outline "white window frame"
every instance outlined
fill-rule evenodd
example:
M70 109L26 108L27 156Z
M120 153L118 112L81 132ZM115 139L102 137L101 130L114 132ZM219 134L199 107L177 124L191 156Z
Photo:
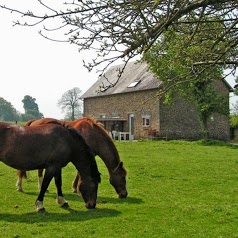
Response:
M106 114L100 114L99 117L102 118L106 118Z
M149 115L143 115L142 118L142 127L150 127L151 123L151 116Z

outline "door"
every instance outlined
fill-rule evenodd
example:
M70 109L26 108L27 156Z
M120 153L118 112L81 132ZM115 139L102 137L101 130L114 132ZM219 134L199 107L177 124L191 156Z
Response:
M129 114L129 140L134 140L134 114Z

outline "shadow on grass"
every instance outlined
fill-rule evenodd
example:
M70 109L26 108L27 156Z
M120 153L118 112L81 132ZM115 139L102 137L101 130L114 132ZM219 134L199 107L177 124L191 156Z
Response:
M144 203L142 199L139 198L129 197L122 199L116 198L112 198L99 196L98 199L97 198L99 204L102 203L120 204L124 203L133 204L139 204Z
M97 208L92 210L82 211L78 211L71 208L64 208L65 211L68 211L68 213L53 213L49 212L40 213L34 212L22 214L18 214L0 213L0 221L14 222L30 224L37 222L37 223L54 222L59 222L82 221L92 220L96 219L110 217L115 217L121 214L122 213L118 211L113 209L99 209Z
M99 196L97 200L97 203L106 204L106 203L117 204L127 203L130 204L139 204L144 203L142 199L128 196L128 197L123 199L112 197L105 197ZM73 201L83 201L82 197L78 194L74 193L64 193L64 197L68 202ZM46 193L45 196L46 200L47 198L48 197L54 198L56 197L56 193ZM24 192L23 194L34 196L37 198L38 194L39 193L33 192Z

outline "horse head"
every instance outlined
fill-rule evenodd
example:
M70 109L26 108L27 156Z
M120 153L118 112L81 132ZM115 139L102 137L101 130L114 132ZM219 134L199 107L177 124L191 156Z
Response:
M123 163L121 160L118 165L114 170L110 172L110 181L111 185L115 188L116 191L119 196L119 198L126 198L128 194L127 190L126 181L126 175L127 173L124 167L123 168Z
M79 180L78 187L78 191L81 195L85 203L86 208L90 209L94 209L96 206L97 197L98 185L100 182L101 181L99 171L98 174L96 177L89 177L82 179L81 175Z
M81 176L82 173L79 173L79 177L80 177L78 185L78 190L80 193L85 202L85 204L86 208L90 209L94 209L96 207L97 195L98 189L98 185L101 181L101 176L97 166L95 158L93 154L91 153L89 153L90 166L89 171L90 169L90 176ZM86 167L83 171L84 172L86 171Z

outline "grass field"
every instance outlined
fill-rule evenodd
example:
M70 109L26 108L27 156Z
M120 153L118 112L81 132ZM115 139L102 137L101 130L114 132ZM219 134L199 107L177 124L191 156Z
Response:
M238 147L220 144L210 145L203 145L202 142L167 141L145 141L143 142L117 142L116 144L123 162L128 172L128 184L129 198L122 200L118 199L114 190L109 183L107 171L101 160L97 158L98 165L102 175L102 182L99 188L97 209L93 210L88 210L84 207L84 203L79 196L71 192L71 183L75 175L75 170L71 164L63 169L63 190L66 199L69 203L70 209L59 208L55 201L55 188L52 180L44 203L47 213L39 215L34 209L34 203L38 193L37 184L37 175L35 171L30 172L28 180L23 182L24 193L17 192L15 188L16 177L15 170L0 163L0 237L28 238L33 237L64 237L101 238L114 237L123 238L154 237L171 238L200 237L229 238L238 237Z

